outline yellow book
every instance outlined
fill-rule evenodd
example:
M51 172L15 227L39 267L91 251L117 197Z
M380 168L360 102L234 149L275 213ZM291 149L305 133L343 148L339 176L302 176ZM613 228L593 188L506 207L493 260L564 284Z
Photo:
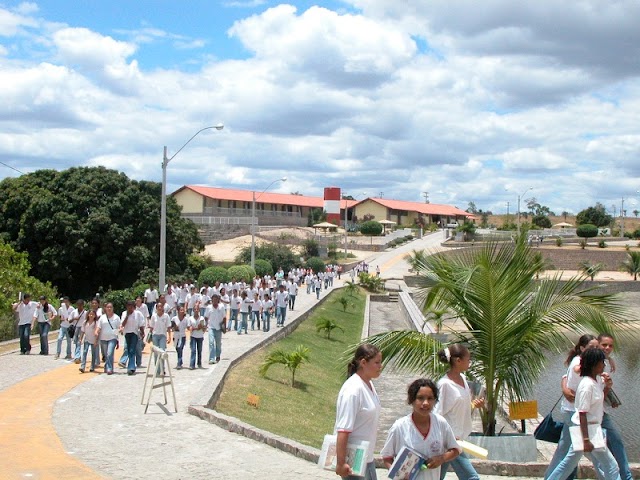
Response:
M457 440L457 442L463 450L466 453L481 459L487 459L488 455L488 450L484 448L470 442L462 440Z

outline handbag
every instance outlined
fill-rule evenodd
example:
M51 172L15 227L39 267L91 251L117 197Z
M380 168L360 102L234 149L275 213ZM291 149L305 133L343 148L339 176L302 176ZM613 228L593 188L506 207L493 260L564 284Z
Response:
M561 396L543 420L534 431L534 437L538 440L554 443L558 443L565 423L553 419L552 412L563 397Z

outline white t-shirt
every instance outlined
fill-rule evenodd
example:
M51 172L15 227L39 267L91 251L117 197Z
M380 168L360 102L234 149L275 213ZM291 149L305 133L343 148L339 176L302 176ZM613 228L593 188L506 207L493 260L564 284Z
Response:
M580 382L576 391L575 400L575 412L571 419L574 424L580 425L579 413L584 411L587 415L587 422L600 424L603 418L604 394L602 385L591 377L584 376Z
M145 320L145 321L150 317L148 308L145 303L140 303L142 304L138 307L136 307L136 310L142 314Z
M186 329L189 323L189 317L186 315L180 320L179 316L177 315L171 319L172 327L177 324L178 328L177 332L174 330L173 336L175 340L182 338L186 336Z
M270 311L273 306L274 305L272 300L270 299L268 300L263 300L262 303L263 313L268 312Z
M471 403L471 393L466 379L463 375L464 388L445 375L438 381L439 397L438 402L435 407L434 412L444 417L452 428L456 438L464 440L468 437L472 430Z
M115 314L108 318L106 314L100 316L98 323L98 328L100 328L100 332L99 337L102 342L102 340L106 341L113 340L118 338L118 330L121 324L121 321L119 316Z
M81 327L79 327L84 335L84 342L88 342L90 344L95 344L97 341L97 337L95 331L97 324L96 322L88 323L84 320Z
M567 388L568 388L575 392L576 391L581 380L581 377L579 373L575 371L575 367L579 365L581 359L579 355L576 355L571 361L567 370ZM563 396L561 404L561 408L563 411L567 411L571 412L575 411L575 407L574 403L568 400Z
M129 315L126 325L124 327L124 334L133 333L140 334L140 328L145 326L146 320L142 313L138 310L134 310L131 315ZM122 314L121 318L123 325L127 315L126 309Z
M168 310L174 310L176 306L177 302L177 295L172 291L173 292L169 294L169 293L165 294L166 308Z
M242 298L238 296L231 296L230 301L230 308L233 310L238 310L240 307L242 300Z
M209 328L216 330L221 330L221 329L226 317L226 306L220 303L219 303L217 307L210 305L207 308L205 312L205 317L207 321Z
M382 457L395 457L404 446L411 448L427 459L443 454L448 450L454 448L462 451L456 440L452 429L445 418L435 413L430 413L431 422L429 432L425 438L415 425L411 414L396 420L389 431L387 439L381 452ZM440 480L440 467L423 470L415 477L419 480Z
M155 289L151 289L149 288L145 290L144 295L144 299L146 303L151 303L156 302L159 296L158 291Z
M165 313L161 316L156 313L154 313L151 318L150 322L150 326L153 330L153 334L160 335L167 335L167 332L171 325L169 314Z
M69 321L70 325L74 325L77 328L81 328L86 321L87 315L87 310L83 309L81 312L77 309L75 309L71 312Z
M250 308L253 304L253 300L248 297L246 297L241 301L240 308L240 312L243 313L248 313L249 311L249 306Z
M44 306L38 303L38 307L36 308L33 319L37 319L38 323L50 323L51 321L50 317L52 313L54 317L57 313L55 309L52 304L47 304L47 312L44 311Z
M73 310L73 307L69 306L68 308L64 303L62 303L58 310L58 315L60 318L60 326L63 327L69 327L69 317Z
M372 383L370 389L358 374L353 374L342 386L337 399L337 411L334 432L350 432L349 441L369 441L369 447L367 458L368 463L374 461L374 451L381 407L377 393Z
M295 282L290 282L287 287L288 293L291 295L297 295L298 289L299 288L297 283L294 281Z
M200 315L198 318L192 317L189 318L189 325L188 323L189 328L194 328L191 332L191 338L204 338L204 330L200 329L196 330L196 328L202 327L206 326L206 319Z
M31 324L34 317L35 312L39 304L39 303L34 301L30 301L26 304L22 300L17 307L17 311L19 318L19 325Z
M275 303L277 307L287 307L288 305L288 293L285 289L284 291L277 291L275 294Z

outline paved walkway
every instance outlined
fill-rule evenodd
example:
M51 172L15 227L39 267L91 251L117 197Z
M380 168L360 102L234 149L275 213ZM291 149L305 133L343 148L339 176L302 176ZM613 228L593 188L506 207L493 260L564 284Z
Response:
M265 333L249 331L249 335L226 334L223 339L222 363L195 370L173 371L178 403L178 413L173 413L171 399L167 408L161 403L162 395L159 391L154 392L148 415L140 403L145 375L127 376L125 370L119 369L116 375L80 374L75 364L38 355L22 356L14 354L0 356L0 478L5 479L84 479L103 478L126 479L197 479L214 477L218 479L336 479L335 474L318 469L315 465L266 445L229 432L186 413L189 400L197 396L202 385L220 368L260 341ZM369 263L380 262L383 277L397 278L406 267L401 264L403 255L413 249L430 248L442 239L431 237L390 252L379 254ZM296 311L287 313L291 321L316 303L315 295L307 295L303 289L298 296ZM206 342L202 358L209 358ZM386 472L379 471L379 478L386 478ZM142 362L146 365L149 357L145 355ZM175 352L170 359L175 365ZM447 478L456 478L450 473Z

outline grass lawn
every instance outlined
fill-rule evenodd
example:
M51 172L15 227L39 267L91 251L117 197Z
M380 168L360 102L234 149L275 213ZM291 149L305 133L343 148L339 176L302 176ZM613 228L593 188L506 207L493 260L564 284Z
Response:
M338 393L346 377L346 368L341 367L339 360L348 346L359 342L364 318L365 292L360 289L354 296L348 297L352 303L345 313L338 299L348 293L343 289L334 292L289 336L249 356L231 371L225 382L222 394L216 406L216 410L263 429L317 448L321 446L324 435L332 432L335 419L335 406ZM310 349L310 361L300 366L296 372L296 387L291 388L291 373L282 365L272 365L264 378L259 375L258 370L269 351L280 347L289 352L301 343ZM344 332L334 329L329 340L323 332L316 333L316 321L320 318L332 319L343 328ZM247 404L247 396L252 393L261 397L258 409Z

